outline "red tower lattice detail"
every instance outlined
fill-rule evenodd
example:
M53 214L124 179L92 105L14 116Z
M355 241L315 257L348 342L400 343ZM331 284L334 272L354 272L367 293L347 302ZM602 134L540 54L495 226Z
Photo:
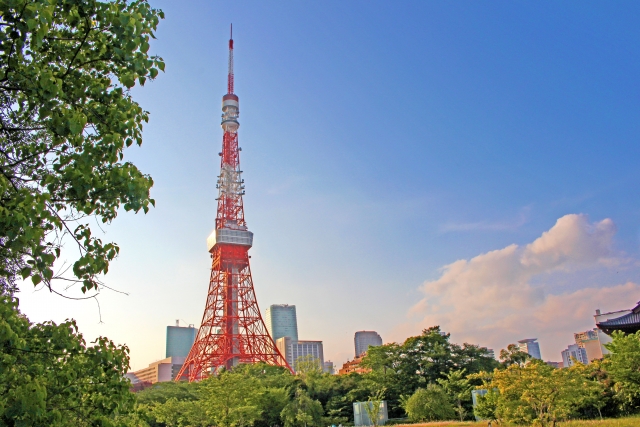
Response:
M243 207L244 181L241 176L238 141L239 98L234 93L233 54L233 37L229 41L229 56L228 93L222 98L222 126L224 133L221 155L221 167L216 186L219 192L215 231L206 239L212 258L212 264L209 289L203 318L195 341L176 379L195 381L214 373L221 367L229 369L241 363L264 362L290 368L269 334L259 311L252 280L248 251L252 245L253 235L246 226Z

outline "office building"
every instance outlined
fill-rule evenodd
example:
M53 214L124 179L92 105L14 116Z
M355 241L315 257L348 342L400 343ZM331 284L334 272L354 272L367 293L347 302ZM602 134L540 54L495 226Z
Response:
M370 346L378 346L382 345L382 339L378 333L374 331L357 331L354 336L355 352L355 357L360 357L364 353L365 353Z
M567 349L561 352L563 361L563 367L569 367L574 365L576 361L585 364L589 363L587 356L586 350L576 344L570 344Z
M175 379L186 358L187 357L169 357L152 363L147 367L134 372L130 372L126 375L134 385L138 383L148 383L153 384L159 382L164 382L171 381Z
M541 360L541 354L539 344L536 337L532 339L526 339L518 341L517 345L520 351L527 353L534 358Z
M495 351L492 349L487 349L487 356L493 358L491 359L496 359L495 355Z
M574 334L575 342L578 346L585 349L587 356L588 363L596 359L602 359L603 357L602 351L598 334L598 329L596 328L593 330L591 330Z
M312 356L312 358L316 359L321 370L324 370L324 364L323 345L322 341L315 341L299 340L295 341L287 335L276 340L276 345L278 349L285 358L294 371L297 371L297 362L299 358Z
M266 309L265 316L265 323L268 331L274 341L284 337L289 337L293 341L298 341L298 334L296 310L295 305L280 304L282 305L272 305Z
M195 340L197 332L197 329L190 325L187 327L179 327L179 321L176 321L176 326L167 326L166 337L166 358L174 357L178 358L182 357L186 358Z

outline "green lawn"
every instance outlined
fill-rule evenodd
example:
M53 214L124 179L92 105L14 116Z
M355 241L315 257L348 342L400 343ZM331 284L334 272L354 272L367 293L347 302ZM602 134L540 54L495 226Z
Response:
M640 417L630 417L632 418L608 419L602 420L574 421L570 421L557 424L557 427L640 427ZM487 426L487 421L475 422L465 421L467 422L445 421L447 422L436 422L416 424L406 424L394 426L392 427L418 427L422 426L429 427L483 427ZM493 427L508 427L511 425L505 424L498 424L494 422Z

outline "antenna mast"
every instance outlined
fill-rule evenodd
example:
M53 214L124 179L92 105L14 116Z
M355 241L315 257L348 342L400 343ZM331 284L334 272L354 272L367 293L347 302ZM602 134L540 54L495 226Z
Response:
M231 25L230 31L229 48L228 71L228 85L227 94L234 94L234 82L233 59L233 48L232 27L232 23Z

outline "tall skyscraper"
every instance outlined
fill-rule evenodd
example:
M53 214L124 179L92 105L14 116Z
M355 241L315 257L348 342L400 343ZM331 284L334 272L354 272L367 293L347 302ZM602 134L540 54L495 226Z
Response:
M176 326L167 326L166 337L166 353L165 357L183 358L187 357L196 337L197 329L191 326L187 327L180 327L178 322L176 322Z
M324 370L324 364L323 345L322 341L294 340L287 335L276 340L276 345L281 354L283 354L289 365L296 373L298 369L297 363L299 358L312 356L311 357L317 360L318 365L321 370Z
M289 337L294 341L298 341L298 334L296 310L295 305L280 304L278 305L272 305L267 308L265 314L265 323L268 331L275 342L282 337Z
M520 351L525 352L532 356L534 358L541 360L541 354L539 344L536 337L532 339L526 339L518 341L518 346Z
M360 357L371 346L378 346L382 345L382 338L377 332L373 331L357 331L354 336L355 352L355 357Z

